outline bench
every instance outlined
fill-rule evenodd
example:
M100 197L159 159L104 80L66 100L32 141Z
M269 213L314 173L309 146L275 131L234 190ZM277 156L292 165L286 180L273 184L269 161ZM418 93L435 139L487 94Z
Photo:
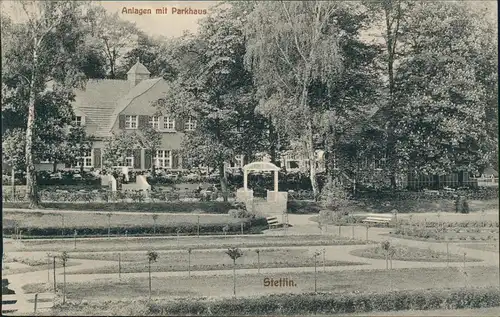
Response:
M276 216L272 217L266 217L267 222L269 227L270 228L268 229L277 228L280 224Z
M394 220L394 214L372 214L374 215L369 215L361 222L368 223L377 223L388 224Z

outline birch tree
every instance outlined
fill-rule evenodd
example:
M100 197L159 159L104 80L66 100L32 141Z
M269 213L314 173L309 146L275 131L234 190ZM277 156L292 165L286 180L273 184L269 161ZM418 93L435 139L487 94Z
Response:
M47 83L51 80L54 84L54 90L64 91L81 84L84 78L80 73L77 66L79 47L82 30L79 23L84 12L84 2L62 1L21 1L13 4L18 10L22 19L22 23L12 23L8 50L2 57L6 59L3 64L2 75L7 75L9 89L19 96L18 101L27 105L26 141L25 154L27 190L27 197L32 208L39 206L39 196L37 191L33 143L36 136L35 126L36 114L36 105L42 94L46 93Z
M279 121L280 128L284 128L291 138L300 144L309 161L309 173L313 191L316 198L318 197L318 184L316 174L315 121L316 109L310 98L311 86L316 82L326 83L340 71L341 63L341 57L338 40L339 30L333 18L336 8L343 4L334 2L314 1L289 2L277 1L257 3L252 12L248 15L247 32L248 43L246 59L248 68L254 72L256 82L261 88L262 103L260 109L264 113L273 117Z

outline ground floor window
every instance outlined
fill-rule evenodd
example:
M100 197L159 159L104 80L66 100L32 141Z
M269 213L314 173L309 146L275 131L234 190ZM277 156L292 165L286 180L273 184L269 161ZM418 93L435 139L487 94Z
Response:
M170 150L158 150L154 159L155 165L157 167L168 168L172 168L172 151Z
M125 166L132 168L134 167L134 157L132 156L127 156L125 159Z
M90 150L86 150L83 155L83 156L78 158L77 161L76 167L82 167L82 163L83 165L83 167L91 167L93 166L92 157L92 151Z

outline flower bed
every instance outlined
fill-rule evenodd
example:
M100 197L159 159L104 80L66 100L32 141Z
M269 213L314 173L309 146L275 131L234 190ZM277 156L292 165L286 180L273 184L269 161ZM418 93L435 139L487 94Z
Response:
M498 239L498 223L489 222L487 226L466 226L469 224L476 224L475 222L466 223L457 223L460 225L454 226L419 226L421 227L413 226L399 226L390 234L410 238L416 238L428 240L445 241L494 241ZM478 225L483 223L481 222L477 222Z
M393 246L394 253L391 260L406 261L440 262L463 262L463 257L461 256L451 254L448 258L446 253L436 252L429 249L424 249L402 246ZM354 250L350 252L351 255L368 258L377 259L386 259L386 253L380 245L372 248ZM477 262L482 260L466 258L466 262Z

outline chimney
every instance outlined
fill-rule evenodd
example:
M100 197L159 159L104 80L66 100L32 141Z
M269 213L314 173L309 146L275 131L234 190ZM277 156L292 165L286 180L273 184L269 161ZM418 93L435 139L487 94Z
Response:
M140 60L138 57L137 62L137 63L133 65L129 71L127 73L127 79L130 83L131 88L135 86L140 82L145 79L149 79L150 75L150 73L146 67L141 63L140 64Z

